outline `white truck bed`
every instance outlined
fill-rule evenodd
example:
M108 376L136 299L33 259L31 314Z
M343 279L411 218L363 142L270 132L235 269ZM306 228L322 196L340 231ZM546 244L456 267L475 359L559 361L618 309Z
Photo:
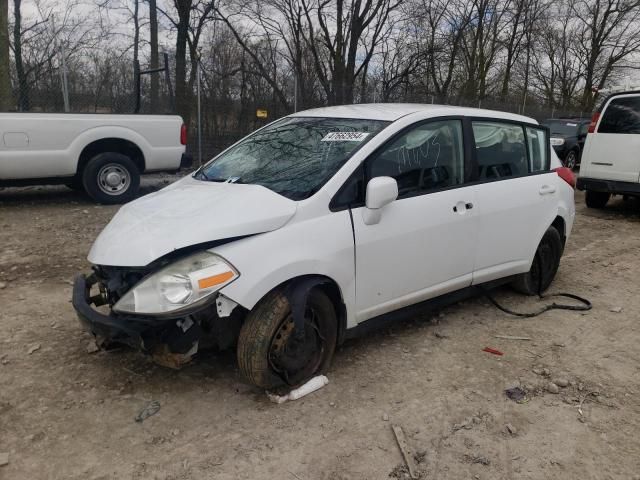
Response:
M113 152L130 158L137 168L136 174L159 171L175 171L187 163L183 157L185 151L186 135L181 117L172 115L63 114L56 113L0 113L0 185L39 183L73 183L83 187L91 194L86 185L82 185L84 170L90 161L101 153Z

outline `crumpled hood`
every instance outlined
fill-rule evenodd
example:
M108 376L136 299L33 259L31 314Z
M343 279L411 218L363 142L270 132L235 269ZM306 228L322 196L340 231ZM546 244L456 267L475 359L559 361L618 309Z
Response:
M97 265L139 267L147 265L158 258L177 249L201 243L272 231L282 227L296 213L297 203L277 194L262 186L224 183L206 182L187 177L163 189L122 206L94 243L88 255L88 261Z

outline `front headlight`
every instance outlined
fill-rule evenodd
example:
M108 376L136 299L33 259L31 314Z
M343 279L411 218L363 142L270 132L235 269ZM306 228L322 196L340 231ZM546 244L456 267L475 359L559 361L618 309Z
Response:
M565 141L563 138L553 137L551 137L550 140L551 145L554 146L559 146L564 145Z
M220 257L212 253L204 251L179 260L146 277L127 292L114 306L113 310L120 313L152 314L163 314L176 312L205 302L208 297L237 278L239 274L234 267Z

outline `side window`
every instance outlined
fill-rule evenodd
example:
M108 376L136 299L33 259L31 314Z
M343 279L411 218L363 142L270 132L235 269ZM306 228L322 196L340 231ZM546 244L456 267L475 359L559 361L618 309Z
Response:
M473 121L472 125L475 141L480 179L495 179L519 176L529 173L529 169L527 161L527 148L525 142L523 127L519 125L487 121Z
M548 142L547 135L545 130L533 127L526 127L529 157L529 173L549 170L549 163L548 159L549 149L547 148Z
M604 112L602 119L598 128L599 133L637 134L640 134L640 95L633 97L629 97L615 98L609 103Z
M425 123L412 128L405 132L385 146L367 161L369 177L390 176L398 181L399 198L411 196L462 184L464 180L464 155L462 125L461 120L445 120Z

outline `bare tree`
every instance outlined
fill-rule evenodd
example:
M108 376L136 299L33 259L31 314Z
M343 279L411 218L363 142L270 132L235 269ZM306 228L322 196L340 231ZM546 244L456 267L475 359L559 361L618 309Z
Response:
M600 89L604 87L613 71L620 62L638 51L640 47L640 0L575 0L571 5L573 14L580 24L579 38L582 57L585 64L584 84L581 101L582 106L586 109L591 109L594 101L593 87Z
M191 101L193 94L192 89L195 79L195 68L198 58L199 41L204 28L213 19L212 14L215 0L173 0L175 15L158 7L156 8L171 22L176 32L175 69L175 86L176 108L186 123L190 123L191 113ZM187 49L189 53L190 69L189 77L187 77Z
M10 48L9 44L8 25L8 0L0 0L0 63L3 67L0 71L0 111L8 111L12 103L11 85L9 71L9 52Z
M158 21L156 0L149 0L149 23L150 45L150 68L155 69L159 68L159 57L158 34ZM157 73L152 73L150 81L150 109L151 113L157 113L159 109L159 78Z
M139 10L139 0L133 0L134 4L134 8L132 17L134 25L133 55L134 64L138 65L139 59L139 53L140 33Z
M272 118L290 112L296 102L299 109L322 105L372 101L431 101L482 105L519 112L526 105L527 114L543 116L542 109L587 110L593 103L592 89L606 86L634 68L640 69L640 0L174 0L167 2L148 0L149 16L138 0L99 0L97 11L87 12L78 0L13 0L11 18L6 19L7 5L0 6L0 57L0 86L0 105L4 108L56 111L61 109L61 58L66 60L69 87L74 110L126 112L132 111L132 60L149 59L151 69L159 67L159 28L174 45L177 111L190 123L198 61L202 70L203 133L216 139L216 150L264 122L254 115L256 108L267 108ZM160 74L150 77L151 112L159 111ZM35 18L27 2L35 3L39 17ZM117 27L130 21L131 30ZM64 48L64 58L56 46Z
M398 98L402 98L409 86L411 77L417 70L420 60L417 51L406 37L398 34L398 35L387 36L381 44L378 60L379 62L379 71L376 79L380 84L381 96L380 100L383 102L388 102Z
M277 57L273 49L273 40L268 36L269 31L267 29L267 35L263 47L267 44L267 50L273 50L266 57L259 55L259 51L256 47L257 42L252 42L250 36L243 33L240 28L234 25L234 18L246 18L247 8L241 8L230 13L226 13L219 4L215 9L216 17L223 22L232 34L245 53L251 60L254 67L257 71L271 87L274 95L285 109L290 109L290 102L284 90L277 80L277 69L273 62ZM262 15L259 19L264 24L265 19ZM264 47L260 50L265 51Z
M582 63L574 51L576 37L569 22L561 22L560 28L548 25L543 29L537 43L537 48L533 49L532 75L535 80L534 87L539 90L550 107L568 109L571 105L584 72Z
M30 106L28 84L22 57L22 28L21 5L21 0L14 0L14 14L13 37L13 47L16 71L17 78L18 100L18 111L30 111Z
M307 46L313 56L317 74L326 94L328 105L352 103L354 96L354 85L358 76L366 69L380 41L390 15L400 5L400 0L351 0L337 0L333 2L329 0L301 0L307 20L307 29L303 31ZM359 47L364 44L364 52L359 61L358 57ZM319 26L316 32L313 16Z

